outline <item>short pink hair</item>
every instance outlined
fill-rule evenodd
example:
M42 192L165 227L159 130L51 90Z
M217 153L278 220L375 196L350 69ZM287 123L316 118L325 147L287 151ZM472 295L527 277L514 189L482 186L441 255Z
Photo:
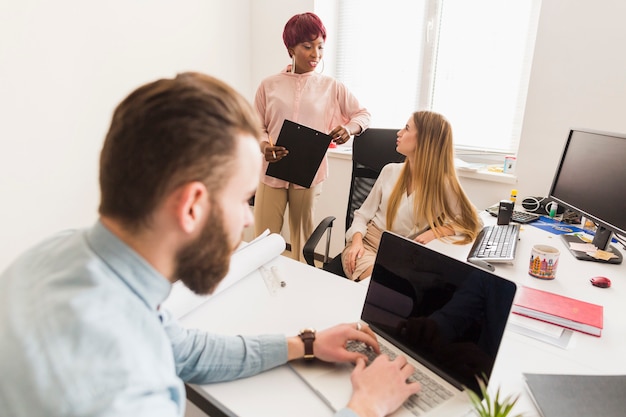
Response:
M325 42L326 38L326 30L320 18L316 14L309 12L306 13L298 14L289 19L284 28L283 35L283 40L287 49L294 47L300 43L314 40L321 36Z

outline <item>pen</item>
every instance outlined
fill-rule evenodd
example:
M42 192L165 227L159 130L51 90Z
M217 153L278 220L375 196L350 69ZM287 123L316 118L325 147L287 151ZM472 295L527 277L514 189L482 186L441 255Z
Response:
M271 136L268 135L268 137L269 143L271 147L275 147L274 146ZM274 159L276 159L276 155L274 150L272 150L272 155Z
M407 235L407 239L413 240L418 236L427 231L430 230L430 226L426 226L426 227L408 236Z

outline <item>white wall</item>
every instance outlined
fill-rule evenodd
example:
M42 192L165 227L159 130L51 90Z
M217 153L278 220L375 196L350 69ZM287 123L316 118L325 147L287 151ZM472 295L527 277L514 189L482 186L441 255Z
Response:
M626 2L610 0L599 0L591 2L584 0L543 0L542 4L521 139L517 162L518 183L514 186L467 179L461 181L478 208L483 208L508 196L511 188L518 188L518 197L547 195L569 130L574 127L626 133L626 56L623 52L626 35L626 26L623 21L626 14Z
M0 270L21 251L47 235L63 228L87 226L95 220L98 200L97 174L98 156L113 108L123 97L140 84L185 70L203 71L222 78L251 99L260 80L284 67L289 61L281 36L285 21L295 13L313 9L314 0L183 0L176 2L165 0L110 0L106 2L25 0L17 1L0 0L0 192L2 196L0 254ZM543 0L517 167L519 196L547 194L568 129L573 126L626 133L626 54L622 53L626 30L623 19L626 14L626 3L613 0ZM512 185L463 178L463 184L476 205L481 208L508 195ZM327 42L333 42L332 31Z
M610 0L599 0L591 2L584 0L543 0L525 116L517 165L520 195L545 195L548 191L561 153L570 128L575 127L626 133L626 54L624 54L626 2Z
M0 223L0 270L21 251L51 233L64 228L90 225L95 220L99 194L97 180L98 154L115 105L133 89L146 82L187 70L195 70L210 73L230 83L247 96L251 90L250 65L250 17L249 0L149 0L111 0L105 1L63 0L52 2L41 0L0 1L0 7L0 150L0 192L2 196Z
M292 62L282 40L282 35L284 27L289 18L296 14L314 10L314 0L250 0L252 18L251 23L251 32L252 36L250 54L251 58L251 86L250 96L252 100L257 87L263 78L279 72Z

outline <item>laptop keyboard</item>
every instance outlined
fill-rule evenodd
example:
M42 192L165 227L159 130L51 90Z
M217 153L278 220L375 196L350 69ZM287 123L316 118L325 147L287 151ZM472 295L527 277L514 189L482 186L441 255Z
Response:
M418 381L421 385L421 389L419 393L410 396L402 406L408 410L415 416L419 416L435 407L446 400L452 397L453 393L418 369L407 379L411 382ZM375 351L362 342L356 341L348 341L346 348L347 350L365 354L368 358L368 364L372 362L378 355ZM394 359L397 355L385 345L380 344L381 353L386 354L390 359Z
M468 255L468 260L475 259L494 262L504 262L514 260L518 237L520 228L519 224L509 224L507 225L490 225L483 228L477 237Z

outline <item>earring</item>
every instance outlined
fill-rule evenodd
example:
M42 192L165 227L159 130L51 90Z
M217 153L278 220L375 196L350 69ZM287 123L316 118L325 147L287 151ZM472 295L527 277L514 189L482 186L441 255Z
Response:
M293 74L295 73L296 65L295 55L292 55L292 60L291 73Z
M320 62L322 65L322 69L319 71L315 71L316 73L321 74L323 73L325 66L324 60L323 57L320 61Z

